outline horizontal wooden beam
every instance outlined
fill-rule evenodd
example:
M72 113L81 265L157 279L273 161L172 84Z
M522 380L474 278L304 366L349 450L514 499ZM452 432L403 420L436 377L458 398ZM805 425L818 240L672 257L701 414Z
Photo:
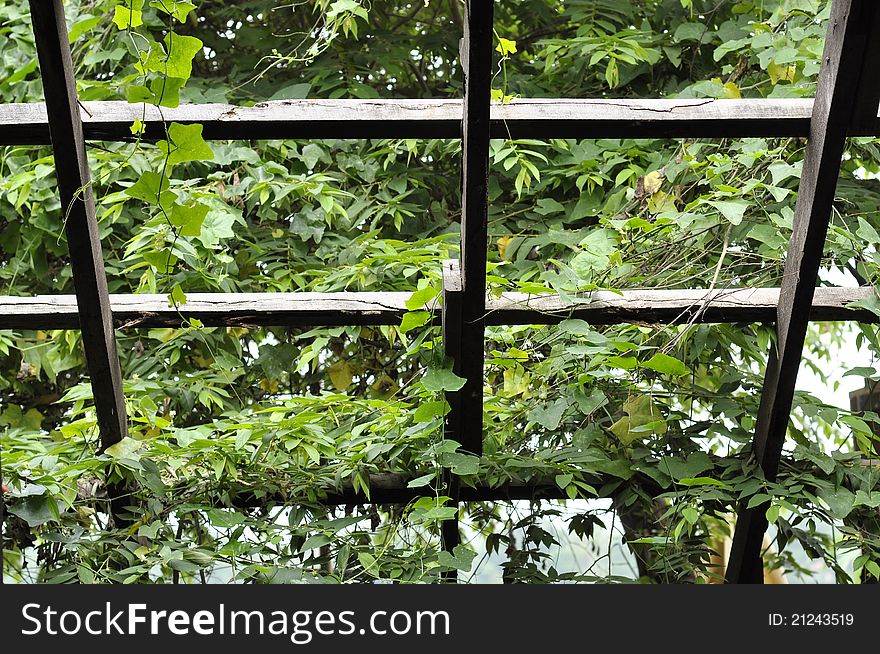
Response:
M303 293L190 293L180 311L170 306L165 295L109 295L114 324L119 328L180 327L182 316L198 319L208 326L294 326L385 325L398 324L406 310L405 302L412 294L404 292L361 292ZM628 290L620 292L600 291L582 296L583 304L568 305L555 295L528 295L520 293L507 293L498 298L487 298L486 323L490 325L555 324L569 318L578 318L597 325L624 323L710 323L775 322L779 288L758 289L700 290ZM0 296L0 329L79 329L76 298L72 295L24 297ZM814 321L841 321L878 322L878 317L868 310L849 307L850 302L869 300L874 291L870 288L818 287L815 292L809 318ZM436 325L440 322L440 307L434 307Z
M173 109L117 101L83 102L79 108L87 141L129 141L134 138L129 128L136 118L145 121L147 139L164 138L165 123L203 124L206 139L265 139L288 138L315 139L357 138L461 138L462 100L308 100L265 101L249 107L220 104L185 104ZM490 133L493 138L652 138L662 137L705 138L777 136L807 137L813 105L812 99L680 99L620 99L518 99L506 104L492 104L490 114ZM37 145L49 143L48 117L44 103L0 104L0 145ZM850 135L880 136L880 119L864 120Z

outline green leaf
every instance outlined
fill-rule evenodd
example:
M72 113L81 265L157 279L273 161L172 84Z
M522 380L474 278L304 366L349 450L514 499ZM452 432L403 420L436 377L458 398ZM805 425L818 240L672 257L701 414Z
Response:
M860 308L869 311L879 317L880 317L880 298L876 293L872 293L866 300L852 302L847 305L848 308Z
M864 240L868 243L873 245L880 244L880 235L873 226L860 216L858 220L859 227L856 231L856 235Z
M49 506L50 498L45 495L34 495L26 497L23 501L13 504L7 505L8 512L13 514L24 520L31 527L37 527L50 521L56 518Z
M174 203L169 218L171 224L177 228L181 236L189 236L194 237L200 235L202 226L209 209L207 205L199 203L187 205L182 205Z
M421 476L412 480L408 482L407 487L410 488L415 488L427 486L432 481L436 478L437 474L435 471L426 475Z
M569 401L560 398L552 403L536 407L529 411L527 416L529 420L536 422L546 429L552 431L558 428L565 411L569 408Z
M172 291L168 297L169 305L173 307L178 307L186 303L187 298L179 284L175 285Z
M114 9L114 15L112 22L121 30L137 27L143 24L142 15L142 11L138 10L132 10L123 5L117 5Z
M818 496L829 506L829 510L832 516L837 519L845 519L853 509L855 502L855 494L845 488L841 488L823 489L819 491Z
M323 159L326 155L324 149L319 145L315 143L309 143L302 148L301 157L307 168L310 170L314 169L319 160Z
M425 325L431 320L432 314L428 311L409 311L404 314L399 327L400 333L405 334L412 330Z
M179 92L186 80L174 78L162 78L152 79L149 87L138 85L129 86L126 93L127 102L136 103L143 102L149 104L172 108L179 106Z
M460 377L448 369L442 368L433 368L428 371L422 379L422 384L425 389L432 392L447 391L456 391L461 389L466 382L466 379Z
M173 0L169 7L169 0L154 0L150 2L150 6L163 13L168 14L180 22L184 22L188 14L196 8L194 4L186 1L177 0Z
M454 548L453 553L442 551L438 553L438 562L442 567L456 569L465 572L469 572L472 566L472 562L476 556L476 552L463 545L459 545Z
M479 473L480 465L480 459L478 457L457 452L445 452L440 457L440 463L446 467L450 468L453 473L460 476L469 475L475 475Z
M734 225L738 225L742 222L745 211L750 207L749 202L738 199L733 200L715 201L709 203L717 209L728 221Z
M601 272L609 265L611 256L617 249L617 233L610 229L592 229L589 234L579 243L582 250L572 260L570 266L575 273L583 279L589 279L594 272Z
M171 142L164 140L157 142L158 147L167 157L168 164L172 165L178 163L190 161L211 161L214 157L214 153L202 137L203 125L185 125L172 122L167 131Z
M164 39L165 47L164 53L159 47L154 47L151 51L146 63L146 69L172 78L176 78L186 81L192 74L192 62L195 56L203 47L202 41L195 37L169 32Z
M170 183L167 178L153 171L145 171L136 183L124 190L125 195L152 204L157 204L164 207L169 207L176 197L175 193L168 190Z
M271 100L298 99L307 98L311 85L310 83L296 83L285 86L276 92L268 99Z
M378 577L378 567L376 557L365 551L360 551L357 555L359 562L367 573L374 577Z
M134 439L129 437L125 437L117 443L106 448L104 452L108 455L115 459L137 459L137 452L143 447L143 443Z
M662 457L658 465L658 469L676 479L689 478L696 478L700 473L713 469L713 463L710 457L703 452L694 452L689 455L685 461L678 457L666 456Z
M674 376L680 376L688 374L689 370L686 365L677 358L661 353L656 353L651 359L641 364L642 367L657 371L663 374L668 374Z
M449 412L450 408L449 403L445 401L430 401L421 403L413 414L413 422L418 423L422 423L429 422L436 418L443 417Z
M423 308L425 306L439 294L439 290L431 286L425 286L427 287L415 291L405 303L406 308L410 311L412 311Z

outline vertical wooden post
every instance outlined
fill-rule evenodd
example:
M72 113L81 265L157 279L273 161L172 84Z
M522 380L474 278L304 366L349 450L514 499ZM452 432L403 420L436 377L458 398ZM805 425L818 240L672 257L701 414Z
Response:
M462 123L462 157L461 194L462 202L460 266L453 262L444 262L443 277L443 312L442 316L444 351L453 361L453 371L466 380L462 390L445 394L451 408L444 425L444 437L459 442L464 451L481 457L483 449L482 417L483 413L484 322L486 304L486 276L488 208L488 189L493 13L493 0L468 0L460 56L464 80L464 103ZM458 518L442 522L441 533L444 551L452 551L460 542ZM457 506L459 502L459 479L447 471L444 476L446 492ZM443 575L449 581L456 581L455 571Z
M453 372L462 376L462 281L458 260L450 260L443 263L442 290L442 335L444 354L453 360ZM461 435L467 417L462 411L462 393L458 392L446 392L446 400L451 406L444 425L444 438L461 442ZM454 518L441 522L441 541L443 550L451 552L460 544L459 520ZM460 484L459 478L448 470L444 470L443 481L445 489L444 493L458 505ZM453 570L444 574L444 579L449 582L456 582L457 572Z
M64 223L71 263L84 351L92 387L101 442L100 452L119 441L128 433L121 375L93 195L91 185L81 119L62 0L30 0L31 15L43 85ZM113 509L114 515L118 515L120 507L117 497Z
M459 410L461 414L458 434L462 449L478 456L482 454L483 368L484 360L484 319L486 304L486 281L490 104L493 20L493 0L468 0L462 55L462 64L465 80L465 92L462 131L461 309L460 375L467 380L460 392Z
M808 322L848 129L854 117L876 114L880 81L875 69L876 62L867 60L865 55L875 47L880 33L880 13L875 0L834 0L828 26L806 152L799 187L792 232L784 268L784 274L777 311L777 347L769 354L753 446L753 455L767 480L775 481L786 435ZM763 583L762 542L768 525L765 513L769 505L765 504L749 509L743 503L738 513L726 578L729 583Z

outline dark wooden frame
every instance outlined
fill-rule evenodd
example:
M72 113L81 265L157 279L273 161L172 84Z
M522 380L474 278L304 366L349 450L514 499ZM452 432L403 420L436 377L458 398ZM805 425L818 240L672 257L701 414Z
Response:
M405 312L405 293L192 294L178 312L159 296L109 296L86 157L85 141L132 141L129 127L135 118L145 118L147 139L162 138L167 122L202 124L207 139L313 138L462 138L462 242L460 262L444 262L443 309L434 313L434 323L442 325L444 348L466 386L446 396L451 408L443 433L473 454L482 454L482 404L485 325L494 324L552 324L573 316L597 325L632 322L776 322L779 343L770 353L752 453L766 479L774 479L778 471L808 320L876 321L875 314L848 306L871 295L872 288L816 288L817 275L846 136L880 134L880 77L868 73L880 50L880 11L873 0L834 0L815 100L516 100L506 105L490 103L493 0L469 0L460 55L466 88L463 100L420 101L301 100L260 103L255 106L187 105L171 109L116 102L78 102L61 0L29 0L46 103L0 105L0 145L53 145L75 286L76 296L0 297L0 328L31 329L63 328L81 329L103 449L122 439L127 432L124 397L113 329L180 325L180 312L210 325L303 326L398 323ZM782 288L594 293L589 304L566 305L558 297L511 294L486 300L489 138L744 137L749 136L793 136L809 138ZM766 529L765 507L740 508L726 580L731 583L762 582L761 542ZM522 499L565 499L551 481L490 487L463 487L454 475L446 474L447 491L455 502ZM420 493L393 475L373 478L372 503L405 503ZM449 550L459 543L458 520L448 520L442 528L443 546ZM349 487L327 498L327 504L370 502ZM272 498L238 498L242 505L272 502Z

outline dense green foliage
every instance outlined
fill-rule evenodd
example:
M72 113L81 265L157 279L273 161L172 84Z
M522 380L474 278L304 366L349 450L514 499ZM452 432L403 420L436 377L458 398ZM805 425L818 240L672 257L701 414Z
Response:
M486 550L502 553L507 581L599 580L593 573L557 574L546 552L555 537L539 525L559 508L548 502L512 514L494 505L472 505L461 519L482 536L452 553L439 551L439 522L456 514L436 488L444 466L473 483L551 477L574 499L612 495L646 581L705 580L711 539L728 529L725 518L741 498L757 505L770 498L777 543L769 564L794 570L793 543L832 568L841 583L880 573L878 468L857 465L873 451L870 413L859 417L798 392L785 462L778 482L766 483L741 454L751 439L771 328L759 325L625 325L599 329L573 319L557 327L490 328L487 349L484 457L479 459L442 440L443 391L460 383L444 366L438 328L427 326L425 306L438 300L440 263L458 250L460 143L438 140L204 142L200 128L169 124L165 141L148 145L134 123L131 144L93 143L90 154L110 290L115 293L163 293L177 305L191 292L412 290L411 311L400 327L311 329L206 328L182 314L180 329L127 329L119 332L131 437L101 455L78 332L0 332L2 461L10 508L6 576L29 581L140 582L217 578L244 581L438 580L442 570L470 570ZM778 286L805 142L797 138L716 140L493 141L490 195L490 285L493 291L557 292L576 302L576 293L592 289ZM66 3L81 99L251 104L269 99L455 97L462 93L457 58L463 6L458 0L317 0L295 3L86 0ZM707 0L504 0L496 3L496 97L812 97L829 5L818 0L711 1ZM73 292L50 149L7 146L0 151L0 282L6 295ZM850 141L826 251L828 269L851 269L867 284L876 280L880 223L876 140ZM0 102L36 102L42 95L26 1L0 6ZM426 496L406 507L328 509L321 495L348 481L368 495L370 474L405 473ZM109 526L104 499L108 470L132 488L133 525ZM812 332L807 355L820 374L836 363L829 350L841 327L823 324ZM567 528L588 540L606 509L576 503ZM267 509L229 509L241 497L270 498ZM876 327L859 326L858 339L880 351ZM665 489L658 503L648 498L645 479ZM614 481L599 489L583 480L596 472ZM838 565L841 554L860 549L854 568ZM868 365L853 374L879 378Z

